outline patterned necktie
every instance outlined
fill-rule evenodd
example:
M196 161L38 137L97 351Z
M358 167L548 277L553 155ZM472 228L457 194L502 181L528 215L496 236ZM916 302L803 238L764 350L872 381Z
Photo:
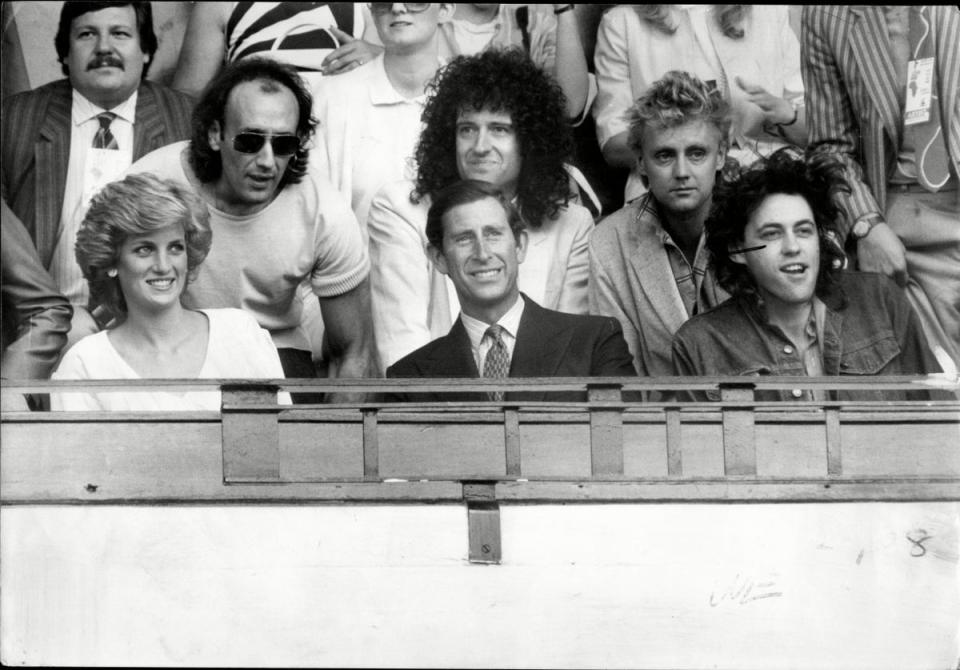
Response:
M489 327L484 336L492 341L492 346L488 351L484 362L483 373L484 378L504 379L508 376L509 362L507 348L501 336L503 328L496 324ZM494 391L487 394L489 399L495 401L502 401L504 397L504 391Z
M97 149L118 150L119 148L116 140L110 129L110 125L112 121L117 115L111 112L105 112L97 115L100 126L95 135L92 146L93 148Z
M949 179L949 165L940 112L939 87L937 68L938 64L935 59L932 86L934 96L931 102L929 120L923 123L906 126L904 131L911 134L916 155L917 177L919 183L929 191L936 192L946 184ZM937 28L931 25L927 7L910 6L909 11L909 32L911 55L912 59L936 57L933 38L930 33Z

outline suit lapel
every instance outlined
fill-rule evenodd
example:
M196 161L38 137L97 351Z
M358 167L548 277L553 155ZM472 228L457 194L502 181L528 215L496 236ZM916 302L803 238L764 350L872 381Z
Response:
M137 102L135 111L133 160L134 162L148 153L166 144L164 137L164 123L161 111L154 92L149 85L141 84L138 91Z
M480 376L475 363L469 338L460 318L457 318L446 337L445 346L437 348L434 353L425 363L427 376L459 377L476 378Z
M892 141L894 146L900 146L900 107L895 89L896 83L895 69L889 45L884 8L877 6L862 6L852 11L853 21L849 34L854 67L859 73L862 85L880 119L884 129ZM876 48L883 44L885 48Z
M649 303L657 317L669 332L675 332L689 318L676 284L675 278L666 253L646 253L642 246L630 255L630 262L636 274L638 283L645 295L649 297ZM655 236L655 233L644 230L641 235ZM663 244L657 237L656 244Z
M569 329L558 330L546 311L534 302L524 297L525 305L517 333L517 339L511 362L510 377L546 377L553 376L558 368L568 347L570 336Z
M64 86L58 88L52 93L40 128L38 140L35 145L36 174L35 189L35 210L36 214L34 236L38 252L44 267L49 267L59 232L70 150L72 96L70 85L64 82Z

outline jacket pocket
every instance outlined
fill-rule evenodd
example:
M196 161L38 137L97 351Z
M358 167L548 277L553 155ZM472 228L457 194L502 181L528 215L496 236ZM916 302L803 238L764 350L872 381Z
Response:
M841 356L839 371L841 375L878 375L892 361L900 355L901 350L899 344L893 334L888 332L858 348L843 352Z

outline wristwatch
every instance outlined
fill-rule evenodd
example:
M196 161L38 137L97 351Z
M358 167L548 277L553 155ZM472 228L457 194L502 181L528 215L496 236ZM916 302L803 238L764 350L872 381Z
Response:
M857 240L863 239L865 237L870 233L874 226L884 221L878 214L871 214L860 218L855 223L851 231L852 236Z

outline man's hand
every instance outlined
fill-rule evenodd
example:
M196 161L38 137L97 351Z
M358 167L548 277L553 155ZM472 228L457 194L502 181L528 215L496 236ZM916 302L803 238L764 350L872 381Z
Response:
M859 240L857 245L858 253L858 266L861 271L881 273L894 279L900 287L905 287L907 278L905 248L900 239L884 221L874 225L867 235Z
M325 57L321 64L321 71L323 75L333 75L345 73L368 62L383 52L383 47L378 46L356 38L336 27L330 27L330 31L342 45Z
M774 124L789 124L795 117L795 110L791 104L783 98L775 96L759 85L748 82L739 76L735 76L735 82L747 95L747 100L760 108L767 123Z

